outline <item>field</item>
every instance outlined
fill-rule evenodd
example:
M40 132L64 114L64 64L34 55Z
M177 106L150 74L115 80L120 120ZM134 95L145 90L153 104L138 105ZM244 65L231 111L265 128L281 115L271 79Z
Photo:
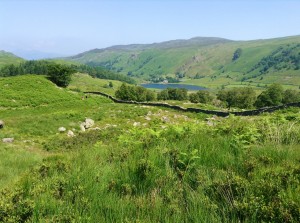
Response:
M191 113L182 113L167 109L136 105L116 104L101 96L85 95L81 92L99 90L111 94L121 83L113 80L113 88L107 88L108 80L97 80L85 75L75 74L70 85L67 89L58 88L42 76L27 75L0 79L0 119L5 122L4 128L0 130L0 139L14 137L14 143L0 143L0 222L244 222L300 222L300 109L290 109L254 117L238 117L232 116L223 118ZM87 118L95 120L94 127L82 132L79 125ZM67 136L68 130L72 130L76 136L72 137ZM67 131L60 133L58 127L65 127Z

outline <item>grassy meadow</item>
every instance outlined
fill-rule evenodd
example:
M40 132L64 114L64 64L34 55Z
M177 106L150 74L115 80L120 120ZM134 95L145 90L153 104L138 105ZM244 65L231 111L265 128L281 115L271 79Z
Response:
M4 66L4 65L11 64L16 64L20 63L24 61L25 60L21 58L14 55L14 54L1 50L0 51L0 68Z
M294 108L280 111L275 113L252 117L239 117L231 116L224 118L192 113L185 113L154 107L120 104L116 104L101 96L83 95L83 91L103 91L110 94L122 83L112 80L113 88L107 88L108 80L98 80L85 75L74 74L70 86L66 89L58 88L43 76L27 75L0 79L0 119L5 122L4 128L0 130L0 138L13 137L14 143L0 143L0 222L155 222L300 222L300 109ZM95 121L94 129L81 132L79 124L89 117ZM67 137L68 130L73 130L75 137ZM66 132L60 133L58 127L66 127Z

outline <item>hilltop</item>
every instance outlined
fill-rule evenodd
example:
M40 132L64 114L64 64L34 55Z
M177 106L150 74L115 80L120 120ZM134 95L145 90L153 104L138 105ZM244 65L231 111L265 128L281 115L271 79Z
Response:
M1 50L0 51L0 69L3 65L10 64L16 64L23 61L25 60L17 56L12 53Z
M288 85L299 85L300 81L299 69L300 63L300 36L286 37L273 39L246 41L234 41L220 38L206 37L199 37L186 40L176 40L159 43L146 44L119 45L101 49L95 49L70 57L64 59L70 61L74 61L95 66L102 66L113 71L145 81L159 81L167 76L177 78L184 82L211 87L220 87L221 85L253 84L268 84L274 82L279 82Z

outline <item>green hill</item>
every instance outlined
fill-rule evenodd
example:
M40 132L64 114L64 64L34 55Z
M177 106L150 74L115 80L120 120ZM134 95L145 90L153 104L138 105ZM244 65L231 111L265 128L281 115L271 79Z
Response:
M77 87L78 91L59 88L42 76L28 75L0 78L0 118L6 124L0 130L0 222L299 222L300 214L300 162L299 144L300 140L300 117L299 108L294 108L254 117L244 117L230 116L226 118L141 105L116 103L102 96L84 95L78 90L97 89L108 81L95 80L86 75L75 74L70 87ZM87 117L95 121L93 127L83 130L80 126ZM2 138L15 138L12 143L3 143ZM66 131L60 132L59 127L65 127ZM75 135L69 136L71 130ZM120 82L112 82L116 86Z
M242 41L234 41L218 38L194 38L187 40L179 40L150 44L139 44L120 46L115 46L103 49L96 49L82 53L72 57L66 58L64 60L74 61L91 65L99 65L114 71L143 80L155 81L160 77L164 78L167 76L180 78L184 82L211 87L223 85L241 84L241 82L248 84L266 84L274 82L278 82L289 85L300 85L300 79L299 70L300 62L300 36L288 37L264 40ZM234 54L240 48L240 54L233 60Z
M3 65L10 64L14 64L24 61L22 58L18 57L15 55L11 53L1 50L0 51L0 69Z

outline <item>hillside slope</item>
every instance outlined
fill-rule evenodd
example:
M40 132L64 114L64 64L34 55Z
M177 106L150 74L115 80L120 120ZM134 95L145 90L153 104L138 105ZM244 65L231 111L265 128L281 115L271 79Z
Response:
M18 57L15 55L11 53L1 50L0 51L0 69L3 65L10 64L14 64L24 61L22 58Z
M213 82L220 81L221 84L245 81L249 82L270 83L276 81L286 84L300 84L300 77L298 69L300 65L300 36L289 37L265 40L243 41L234 41L218 38L195 38L187 40L178 40L152 44L139 44L123 46L115 46L103 49L97 49L85 52L69 58L64 59L92 65L100 65L123 74L145 80L155 81L160 77L185 77L182 81L191 78L199 79L206 78L202 81L208 86L208 82ZM266 68L266 63L269 63L266 58L276 63L278 62L282 64L276 67L270 63L270 67ZM234 60L233 59L235 52L240 48L240 52ZM199 84L195 80L194 84Z

